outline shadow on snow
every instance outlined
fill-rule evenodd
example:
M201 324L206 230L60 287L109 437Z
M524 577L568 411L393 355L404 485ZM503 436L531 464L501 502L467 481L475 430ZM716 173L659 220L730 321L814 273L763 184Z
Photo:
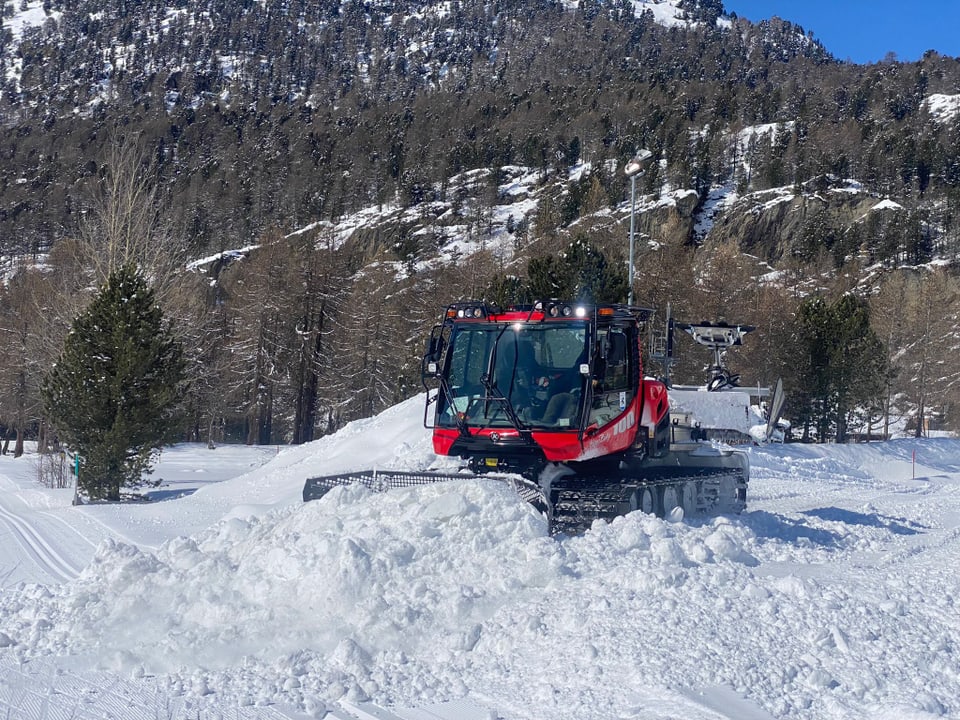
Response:
M800 520L764 511L751 511L741 515L741 519L759 538L774 539L792 543L803 541L816 545L830 548L837 547L841 538L839 534L825 529L809 526Z
M895 518L874 513L870 514L832 507L807 510L803 514L829 521L868 527L886 528L891 532L898 535L915 535L928 528L903 518Z

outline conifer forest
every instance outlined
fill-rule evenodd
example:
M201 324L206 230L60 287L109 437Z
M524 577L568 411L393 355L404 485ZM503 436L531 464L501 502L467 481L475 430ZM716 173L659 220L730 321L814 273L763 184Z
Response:
M212 442L303 443L421 392L420 363L424 341L446 304L468 298L503 304L547 296L628 299L627 255L632 226L637 245L633 303L654 309L653 335L665 317L746 323L758 328L727 360L745 384L771 386L783 378L794 439L823 441L882 434L900 422L916 433L960 427L958 337L960 297L960 60L929 52L919 61L854 64L829 55L812 30L776 19L755 24L727 13L720 0L666 0L677 12L670 24L625 0L367 1L148 0L102 4L84 0L6 0L0 36L0 421L8 444L61 432L43 399L68 337L118 267L136 267L148 284L178 350L177 438ZM711 357L678 337L674 379L702 383ZM623 168L642 148L652 152L653 163L630 178Z

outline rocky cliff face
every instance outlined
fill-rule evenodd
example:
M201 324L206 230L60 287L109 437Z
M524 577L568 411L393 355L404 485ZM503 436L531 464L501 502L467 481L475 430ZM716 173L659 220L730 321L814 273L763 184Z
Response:
M792 254L801 253L816 246L831 248L843 239L859 236L856 230L867 223L884 224L905 213L905 208L867 193L856 183L821 178L800 187L779 188L751 193L741 197L730 196L713 214L712 225L703 240L705 245L733 244L746 252L773 264ZM851 252L859 249L859 242L846 246Z
M850 255L867 249L885 230L908 215L902 206L868 193L856 182L821 177L802 186L777 188L740 195L732 191L714 196L704 204L692 188L636 197L635 237L638 251L649 244L696 245L704 250L727 244L774 266L798 254L808 260L822 250ZM457 202L437 201L421 206L419 212L395 206L371 208L364 217L350 216L333 225L325 225L326 231L338 236L350 247L360 265L385 252L399 260L428 261L435 255L443 256L455 246L464 257L480 249L500 249L502 258L513 261L518 272L525 263L528 255L542 252L542 246L530 242L539 233L537 212L543 202L560 203L564 193L560 179L540 185L529 183L518 197L501 196L497 202L484 206L483 187L465 177L452 179L450 196L457 195ZM558 231L560 245L580 234L602 244L609 244L626 253L631 208L629 200L585 215ZM936 227L927 228L935 236Z

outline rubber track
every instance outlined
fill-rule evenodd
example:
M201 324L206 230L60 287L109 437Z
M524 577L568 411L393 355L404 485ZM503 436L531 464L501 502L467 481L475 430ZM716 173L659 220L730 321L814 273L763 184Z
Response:
M659 502L664 487L672 486L681 488L689 483L696 488L695 508L696 514L739 513L745 508L746 481L742 472L726 470L700 470L678 475L677 470L653 469L641 477L624 477L620 478L572 476L555 480L550 486L550 503L538 485L519 476L490 474L482 477L509 483L523 500L532 504L548 516L551 534L579 534L586 531L596 519L609 520L637 509L639 494L644 488L653 488L658 499L656 513L664 515ZM304 502L319 499L336 487L359 484L375 492L479 477L468 473L451 474L447 473L389 471L369 470L312 478L306 481L303 492Z
M691 501L693 512L698 515L705 515L729 513L737 514L745 510L747 481L740 470L698 470L681 474L673 469L667 471L652 469L642 476L623 477L619 478L574 476L554 481L550 488L551 534L577 534L587 531L594 521L600 519L608 521L638 509L640 493L645 489L652 489L655 499L654 512L661 517L665 514L661 504L664 487L678 488L678 498L682 497L682 489L688 485L696 491Z

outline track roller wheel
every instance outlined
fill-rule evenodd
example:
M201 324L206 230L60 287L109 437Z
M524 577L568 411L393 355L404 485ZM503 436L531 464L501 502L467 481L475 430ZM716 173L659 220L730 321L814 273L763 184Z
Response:
M695 481L689 481L683 484L682 490L681 505L683 509L685 517L690 517L697 512L697 489Z
M647 514L656 514L656 497L654 488L650 487L642 487L637 492L637 509Z
M661 493L661 505L664 518L668 518L674 509L681 506L680 487L673 485L667 485L662 488Z

